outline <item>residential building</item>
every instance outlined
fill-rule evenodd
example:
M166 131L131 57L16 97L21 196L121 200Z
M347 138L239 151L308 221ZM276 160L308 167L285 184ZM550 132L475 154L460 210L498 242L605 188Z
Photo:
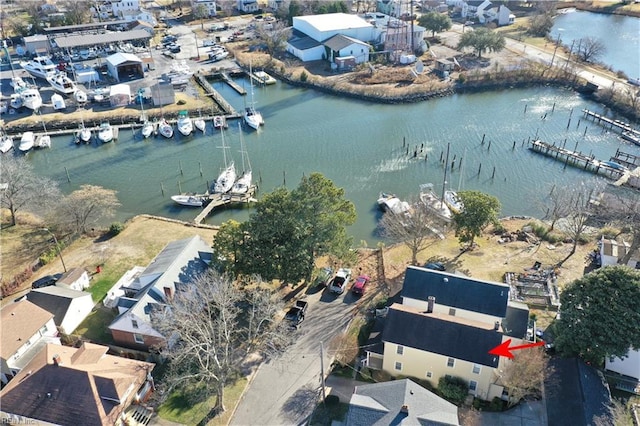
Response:
M349 402L349 410L346 417L345 426L385 426L393 424L403 424L448 425L455 426L459 425L458 410L455 405L443 399L409 379L357 386Z
M506 284L480 280L458 274L443 272L415 266L409 266L406 271L401 296L403 305L411 306L423 311L428 309L429 297L434 297L436 303L434 309L435 313L442 313L491 324L502 321L506 316L509 294L509 286Z
M154 15L150 12L141 8L140 10L126 10L121 12L120 17L127 22L142 21L147 23L154 27L158 25L158 23Z
M386 15L397 17L400 17L401 14L408 11L408 5L409 3L404 0L378 0L376 6L377 11Z
M153 25L148 22L147 22L140 20L135 20L137 21L133 21L128 24L128 30L143 30L147 32L151 36L155 35L155 30Z
M394 304L390 308L385 320L384 329L381 336L382 344L381 353L375 353L374 349L367 351L366 366L382 362L382 370L394 376L406 376L429 380L435 386L441 378L447 376L459 377L467 381L470 394L484 400L505 396L503 387L497 384L498 370L504 368L509 361L488 352L509 339L502 331L498 324L494 325L436 312L435 309L424 311L406 305Z
M472 0L466 2L466 11L462 16L468 19L476 19L482 24L486 23L485 12L490 8L492 4L489 0ZM465 7L462 5L464 12Z
M80 291L87 289L90 285L90 277L87 271L83 268L73 268L63 274L60 278L56 283L57 286L62 286L69 289Z
M120 314L108 327L117 345L143 350L147 350L164 343L165 337L153 327L151 315L155 309L162 309L182 287L187 285L196 277L205 271L212 259L212 249L200 236L174 241L168 244L151 262L144 271L131 282L128 287L124 288L124 296L119 297L117 305Z
M237 0L237 4L236 7L239 12L244 13L254 13L259 11L260 10L260 6L257 0Z
M47 36L45 35L38 34L31 36L27 36L23 38L24 44L24 50L34 55L41 54L48 54L51 50L51 45Z
M195 9L199 7L204 7L208 16L210 17L218 15L217 14L217 5L215 0L192 0L191 4L193 10L197 10Z
M503 5L500 5L496 7L492 7L485 12L486 22L495 22L498 26L502 26L511 25L515 23L515 16L507 6Z
M289 0L268 0L267 6L270 10L275 11L279 10L280 8L284 8L288 7Z
M624 241L619 242L614 239L608 239L603 236L600 241L599 246L599 250L601 266L617 265L620 259L624 257L631 248L631 244L623 240ZM629 266L636 269L640 269L640 254L637 250L631 257L627 264Z
M123 12L130 11L136 11L140 10L140 4L139 0L113 0L111 2L112 12L114 17L119 18L123 17Z
M1 329L0 344L0 362L2 383L5 383L22 370L25 366L45 344L50 343L60 344L56 327L54 321L54 315L31 302L27 300L23 300L5 306L0 312L0 325Z
M3 421L19 424L35 424L82 425L122 425L126 409L133 403L145 402L153 390L151 374L155 364L146 362L107 355L108 347L86 343L77 348L48 344L38 353L22 372L1 391Z
M605 371L607 374L610 382L615 388L640 395L640 350L630 348L625 358L615 357L613 359L605 358Z
M332 37L325 42L324 45L327 51L327 58L330 62L334 62L339 58L353 58L355 64L365 63L369 61L369 45L361 41L344 35L339 34Z
M54 315L54 322L61 332L67 334L71 334L93 310L94 304L91 294L87 292L74 290L56 285L32 290L27 294L27 300Z

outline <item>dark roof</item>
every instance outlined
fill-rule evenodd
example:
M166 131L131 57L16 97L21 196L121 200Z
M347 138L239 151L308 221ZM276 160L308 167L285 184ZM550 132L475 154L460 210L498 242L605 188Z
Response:
M39 289L32 290L28 293L27 298L30 302L40 307L54 315L54 322L56 326L60 326L66 315L71 304L74 299L87 296L91 299L91 294L86 292L73 290L65 287L52 286Z
M388 312L382 338L383 342L388 342L470 362L497 368L500 358L487 352L501 344L503 335L490 325L468 320L458 317L440 314L419 312L417 309L394 303Z
M526 304L520 303L509 302L507 309L506 316L502 323L502 327L505 335L521 339L526 336L529 319L529 309Z
M545 393L548 422L548 426L563 426L567 424L567 419L571 419L571 424L577 426L593 424L593 418L608 414L608 406L611 402L611 396L608 386L601 373L596 369L587 365L581 360L577 358L568 358L553 357L548 364L552 371L545 384Z
M506 311L509 294L509 285L479 280L469 277L442 272L414 266L409 266L406 271L401 297L427 301L429 296L434 296L437 304L503 318L506 316Z
M288 41L288 43L297 49L302 50L310 49L318 46L323 45L317 41L312 38L305 35L297 36L293 35Z
M367 351L369 352L376 353L382 355L384 354L384 345L382 339L382 335L384 328L385 322L384 318L380 317L376 317L375 321L365 345Z
M151 38L151 35L145 30L140 29L136 30L97 34L85 34L55 37L54 41L59 48L67 48L85 46L94 46L117 42L128 41Z
M457 407L408 379L358 386L357 386L351 398L345 424L347 426L365 426L402 424L429 425L459 425ZM407 413L401 412L403 406L407 406Z
M128 21L122 20L118 20L116 21L110 21L94 23L89 23L74 25L60 26L44 28L42 29L46 32L52 33L53 32L62 32L85 29L103 27L114 25L128 24Z
M345 36L341 34L337 34L324 41L324 45L334 51L338 51L347 47L354 44L366 45L366 43L356 39Z

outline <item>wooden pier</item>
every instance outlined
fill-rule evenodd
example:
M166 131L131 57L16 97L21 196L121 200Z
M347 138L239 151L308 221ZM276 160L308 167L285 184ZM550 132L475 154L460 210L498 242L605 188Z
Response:
M616 130L622 132L627 132L631 135L636 137L636 138L640 137L640 131L634 129L627 123L617 120L613 120L594 112L587 109L584 109L585 116L591 118L598 124L602 126L611 130Z
M228 103L220 93L216 91L206 79L204 75L198 73L194 75L195 81L204 89L206 93L213 101L217 103L220 108L224 111L224 114L228 116L233 116L238 114L233 107Z
M238 93L241 95L246 95L247 93L245 89L230 78L228 74L221 72L220 75L223 81L224 81Z
M205 201L206 204L201 212L196 217L193 222L198 225L202 223L207 216L216 208L226 205L238 203L248 203L256 201L254 197L257 187L254 185L249 188L248 193L235 195L236 194L197 194L193 196L198 197L205 198L209 201Z

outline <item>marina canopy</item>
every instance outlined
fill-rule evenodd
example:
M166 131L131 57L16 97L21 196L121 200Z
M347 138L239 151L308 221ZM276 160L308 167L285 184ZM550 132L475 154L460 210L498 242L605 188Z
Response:
M56 45L61 48L71 48L85 46L93 46L118 42L138 40L145 40L151 38L151 36L146 30L133 30L131 31L127 31L97 34L87 34L56 37L54 40Z
M79 31L111 26L114 25L121 25L129 23L125 20L116 20L118 21L113 21L93 23L89 23L73 25L60 26L44 28L42 30L49 34L61 32Z

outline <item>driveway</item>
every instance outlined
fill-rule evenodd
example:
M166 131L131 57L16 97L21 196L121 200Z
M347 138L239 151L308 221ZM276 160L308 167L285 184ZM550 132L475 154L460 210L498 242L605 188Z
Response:
M235 425L283 425L304 423L318 403L321 392L321 341L324 341L324 374L329 370L331 361L336 351L329 348L331 340L344 331L353 316L356 300L348 293L338 296L330 295L325 291L306 296L310 304L304 321L300 327L300 336L297 342L279 359L265 363L260 366L237 407L230 424Z

